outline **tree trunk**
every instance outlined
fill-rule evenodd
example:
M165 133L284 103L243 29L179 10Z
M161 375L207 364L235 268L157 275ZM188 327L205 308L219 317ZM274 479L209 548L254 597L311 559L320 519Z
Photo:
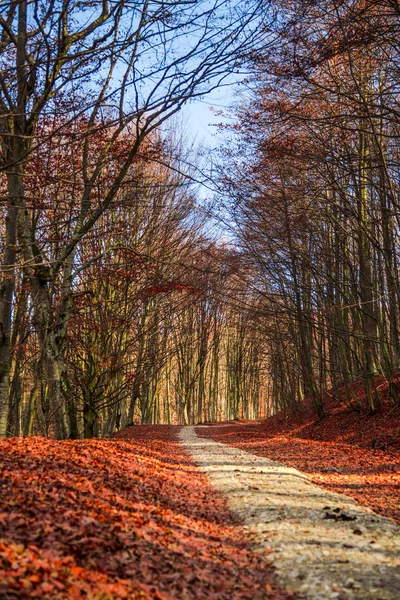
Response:
M20 148L17 148L15 159L16 163L14 169L7 175L7 183L9 200L8 213L6 219L5 246L3 261L3 278L0 293L0 438L6 437L9 406L9 392L11 361L11 345L12 311L15 282L16 241L18 205L24 193L22 167L19 161Z
M360 131L360 169L358 199L358 255L359 259L360 305L363 340L364 368L365 388L369 406L372 411L376 408L371 386L376 369L375 356L375 345L377 337L376 320L374 312L374 304L372 275L370 251L370 245L368 237L368 192L367 183L368 151L365 133Z

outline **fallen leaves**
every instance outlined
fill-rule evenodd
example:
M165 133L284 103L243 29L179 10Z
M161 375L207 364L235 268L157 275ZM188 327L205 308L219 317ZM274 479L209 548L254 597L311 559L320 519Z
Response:
M0 441L0 599L32 598L110 600L121 598L190 599L218 599L289 598L274 585L269 564L249 549L220 496L210 488L205 477L198 472L176 439L177 426L136 426L122 432L117 439L57 442L40 438L13 439Z

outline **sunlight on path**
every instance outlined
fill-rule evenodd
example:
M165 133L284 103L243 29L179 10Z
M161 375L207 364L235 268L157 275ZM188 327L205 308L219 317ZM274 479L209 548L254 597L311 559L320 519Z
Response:
M206 472L212 484L226 496L230 509L243 520L245 530L249 532L256 548L262 552L267 552L277 570L279 584L289 591L298 591L311 600L397 600L400 596L400 525L356 504L352 498L326 491L310 482L306 476L295 469L220 443L197 437L194 427L183 427L179 436L185 448L202 470Z

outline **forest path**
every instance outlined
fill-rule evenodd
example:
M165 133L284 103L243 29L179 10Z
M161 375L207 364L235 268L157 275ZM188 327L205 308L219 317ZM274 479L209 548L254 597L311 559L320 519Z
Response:
M292 592L298 592L308 600L397 600L400 596L400 526L391 520L380 516L356 503L352 498L327 491L315 485L302 473L293 468L215 441L198 437L194 427L182 427L179 435L185 449L208 477L212 485L225 495L230 510L240 518L256 549L264 553L268 552L277 573L279 585Z

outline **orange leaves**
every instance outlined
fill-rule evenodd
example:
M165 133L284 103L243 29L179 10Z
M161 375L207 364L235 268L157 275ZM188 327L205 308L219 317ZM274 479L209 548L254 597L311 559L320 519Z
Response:
M85 569L75 565L72 557L60 557L49 551L44 551L34 546L17 545L9 542L0 544L0 594L4 591L13 593L12 597L30 598L41 598L45 597L78 599L88 595L92 598L125 598L140 597L135 595L136 589L140 590L140 584L134 587L129 579L121 579L116 582L110 582L106 574Z
M155 295L160 294L164 294L176 291L180 291L182 293L197 293L201 292L200 288L178 282L168 282L155 285L149 286L142 290L142 294L146 297Z
M13 439L0 441L0 597L6 594L13 598L45 598L105 600L147 598L170 600L174 598L253 599L255 590L264 590L259 598L270 597L270 587L276 600L286 598L273 584L267 561L249 551L232 521L223 501L208 485L205 477L197 472L175 438L178 428L173 426L136 426L119 433L118 439L57 442L41 438Z

